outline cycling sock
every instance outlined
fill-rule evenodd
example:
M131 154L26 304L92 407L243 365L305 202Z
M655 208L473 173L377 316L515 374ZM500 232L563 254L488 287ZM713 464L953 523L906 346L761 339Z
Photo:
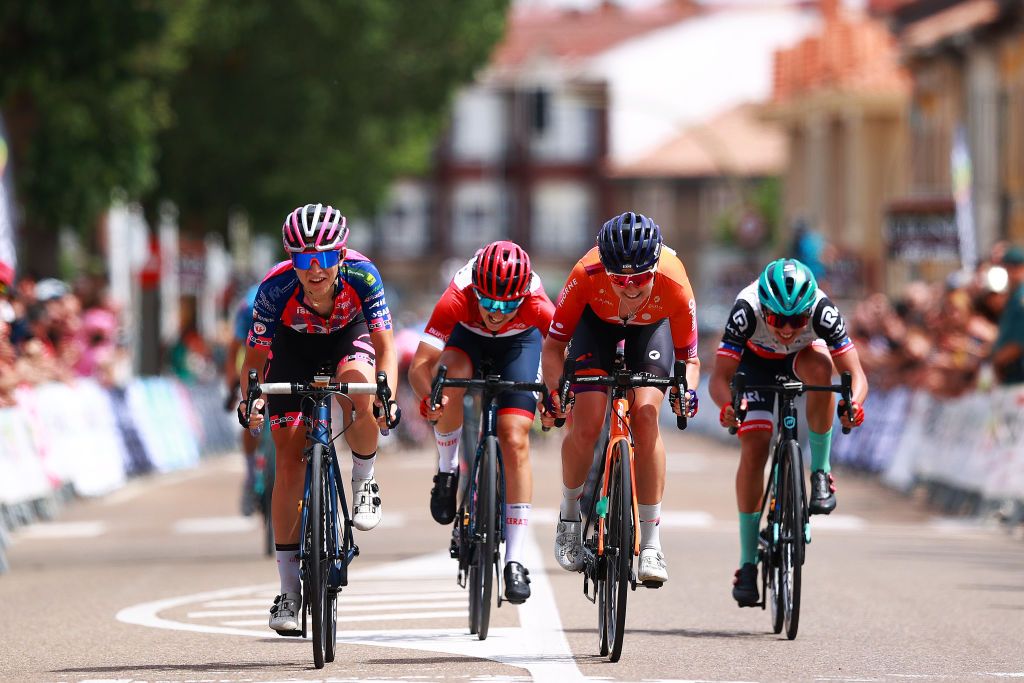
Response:
M516 561L521 563L521 552L523 540L527 532L531 507L531 503L510 503L505 505L505 551L504 562Z
M374 466L376 458L376 452L369 455L362 455L352 451L352 472L351 476L353 481L370 479L374 474Z
M660 535L660 521L661 503L652 505L638 504L638 513L640 524L640 545L641 549L648 548L661 548Z
M831 442L832 430L831 428L827 431L820 434L809 429L809 439L811 454L811 471L823 470L826 473L830 472L830 448Z
M761 513L744 513L740 512L739 517L740 539L740 565L749 563L756 564L758 553L758 529Z
M276 544L276 557L282 594L287 592L296 593L301 593L301 585L299 567L299 561L297 555L299 548L299 544Z
M463 428L461 426L456 429L447 433L441 433L435 426L434 431L438 453L438 466L440 472L452 473L456 471L459 465L458 452Z
M563 497L560 506L560 519L567 521L575 521L581 517L580 499L581 499L585 484L571 489L566 487L563 482L562 487L562 493Z

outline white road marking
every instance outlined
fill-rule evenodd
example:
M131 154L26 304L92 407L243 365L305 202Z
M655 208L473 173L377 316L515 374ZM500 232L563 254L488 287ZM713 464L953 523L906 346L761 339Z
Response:
M459 610L433 611L418 613L410 613L390 614L386 616L372 615L365 615L338 617L338 633L339 641L345 632L344 625L351 622L388 622L398 620L410 620L440 618L466 617L466 608L463 604ZM223 621L223 624L230 626L255 626L266 627L269 619L265 618L254 620ZM341 604L338 612L342 612Z
M562 628L551 585L544 571L540 548L531 533L524 544L524 565L539 568L531 577L532 597L523 606L505 606L517 611L520 627L490 629L487 640L480 641L468 634L465 626L458 628L347 630L346 623L371 620L386 623L397 618L466 618L465 601L458 610L448 611L416 612L381 615L354 615L339 620L338 642L410 649L489 659L528 671L534 680L568 683L585 680L577 665ZM165 629L260 638L268 637L265 617L258 620L240 620L217 624L178 621L160 616L165 611L190 605L254 599L257 595L273 595L277 584L263 584L207 592L154 601L124 608L115 616L121 622ZM448 592L454 581L455 565L445 552L438 552L404 561L360 569L355 564L350 574L352 592L343 593L339 608L349 599L364 596L370 598L376 585L394 595L395 580L409 586L410 594L420 595L440 585Z
M363 612L372 611L376 612L399 611L414 609L431 609L460 608L465 609L467 602L464 594L459 600L452 600L418 603L412 602L385 604L370 604L370 603L351 605L343 596L338 602L338 612ZM243 610L212 610L193 612L188 613L187 618L216 618L243 616L263 615L267 613L266 609ZM392 617L388 616L380 620L385 620Z
M107 531L106 523L100 521L61 522L48 522L30 525L22 529L12 532L12 537L16 540L50 539L90 538L99 536Z
M450 598L464 601L467 599L465 590L458 590L412 595L407 593L387 594L357 594L349 593L346 589L341 596L345 604L356 603L368 603L377 604L400 601L427 601ZM204 603L203 608L218 608L264 606L266 602L273 599L274 595L270 595L265 599L220 600Z
M217 534L221 533L232 534L255 530L260 523L256 515L249 517L238 516L220 517L188 518L179 520L174 524L173 531L177 534Z
M812 533L819 530L836 531L861 531L867 528L868 524L863 518L851 515L843 515L831 514L826 516L820 515L812 516L811 521Z

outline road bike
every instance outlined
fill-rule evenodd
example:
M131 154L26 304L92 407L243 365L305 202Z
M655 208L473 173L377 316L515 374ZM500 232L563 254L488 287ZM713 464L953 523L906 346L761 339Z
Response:
M566 358L559 386L560 405L567 406L572 385L609 387L611 391L603 457L597 461L599 487L586 505L587 512L583 528L583 592L588 599L598 605L599 652L613 662L619 661L623 647L628 589L636 590L637 579L633 567L634 557L639 556L638 511L636 496L634 443L630 427L630 411L629 390L642 387L673 388L681 394L687 391L684 362L676 361L672 378L666 378L632 371L625 367L621 343L613 364L612 374L606 376L576 375L574 358ZM677 428L685 429L688 421L684 416L677 416ZM646 588L660 588L661 582L644 582ZM559 417L554 424L560 428L565 420Z
M391 405L391 394L384 371L376 373L376 383L333 383L332 367L318 372L310 383L259 383L255 370L250 372L246 415L251 414L252 402L262 394L295 395L302 397L302 420L307 426L306 441L303 456L307 464L301 510L300 545L298 556L302 586L302 618L300 630L279 633L290 636L307 637L307 616L311 626L315 667L319 669L335 659L336 647L337 596L348 581L348 566L360 551L354 540L353 527L336 453L334 442L346 429L332 435L331 397L338 396L348 401L349 425L356 418L351 395L374 394L386 408ZM398 419L392 420L388 411L387 428L394 428Z
M441 406L442 392L445 387L463 388L481 393L479 438L475 456L469 469L469 485L456 513L450 554L458 561L457 581L461 588L469 588L469 629L481 640L487 639L493 590L496 576L499 584L497 602L499 608L502 604L500 546L504 539L505 472L497 433L497 396L508 391L529 391L545 393L544 383L503 380L500 375L491 373L489 364L481 366L480 379L448 378L446 366L440 365L433 381L430 400L433 406Z
M751 400L756 392L774 393L778 396L777 419L768 480L761 507L761 517L766 522L759 534L759 563L761 567L761 601L755 605L765 609L770 603L773 633L779 634L785 628L788 640L795 639L798 630L801 601L802 568L806 555L806 544L812 542L801 448L798 438L796 397L808 392L834 392L842 395L848 415L852 420L852 380L849 372L841 373L841 384L819 386L805 384L799 380L782 377L774 384L747 384L745 374L737 371L732 380L732 405L738 420L742 422L747 412L741 401L745 397ZM738 427L730 427L730 433L736 433ZM849 433L850 429L843 426L843 434Z

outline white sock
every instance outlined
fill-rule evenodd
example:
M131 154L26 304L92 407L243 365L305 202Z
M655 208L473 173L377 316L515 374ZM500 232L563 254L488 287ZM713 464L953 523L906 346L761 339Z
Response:
M580 500L582 496L585 484L579 486L571 489L566 487L563 482L562 487L562 493L563 497L560 506L560 519L567 521L575 521L581 517Z
M660 534L660 519L661 503L651 505L638 504L638 514L640 522L640 543L641 549L648 548L652 548L661 549Z
M506 517L505 528L506 545L504 559L506 563L513 561L522 563L521 558L522 543L527 532L531 507L531 503L511 503L505 505L505 513Z
M353 481L370 479L374 474L374 466L376 458L376 452L368 456L357 455L355 452L352 452L352 472L351 476Z
M441 434L435 426L434 431L438 453L438 463L439 471L447 473L456 472L459 465L459 461L458 454L461 436L463 428L461 426L450 432Z
M276 558L282 594L287 592L296 593L301 593L301 586L298 555L298 547L288 550L276 550Z

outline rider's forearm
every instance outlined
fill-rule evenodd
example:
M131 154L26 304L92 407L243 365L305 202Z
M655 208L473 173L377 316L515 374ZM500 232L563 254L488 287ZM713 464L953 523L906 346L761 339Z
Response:
M685 374L688 388L696 390L699 385L700 379L700 373L701 367L699 359L694 358L686 360Z
M408 375L410 385L415 396L420 401L431 393L433 376L437 362L441 354L438 350L425 344L421 343L410 365Z
M544 340L542 348L542 374L544 382L549 391L557 390L558 386L558 382L561 377L564 365L565 351L568 343L557 341L549 337Z
M240 380L241 384L243 398L248 390L248 375L250 370L256 370L258 377L262 378L263 374L270 352L269 347L247 347L242 367Z

